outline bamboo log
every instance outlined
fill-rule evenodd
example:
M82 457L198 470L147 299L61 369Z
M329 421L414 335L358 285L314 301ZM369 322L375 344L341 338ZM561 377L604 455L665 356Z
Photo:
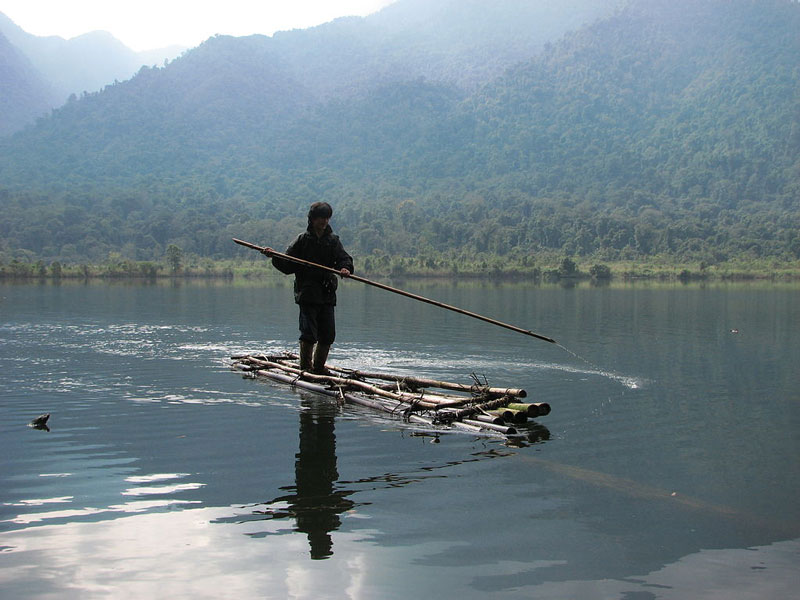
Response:
M432 398L441 401L455 401L470 402L474 401L473 395L457 394L450 394L437 391L433 392L429 389L421 388L414 388L404 385L400 382L393 383L375 384L378 387L390 391L397 391L411 393L424 392L426 398Z
M372 384L348 377L325 376L301 371L295 366L285 363L291 360L291 354L271 357L277 360L269 360L268 357L239 356L240 362L245 362L256 368L278 368L287 372L313 380L330 382L341 385L359 388L368 393L429 410L436 410L449 407L461 407L472 399L472 397L434 394L423 389L422 396L409 392L395 392L386 387ZM500 397L501 402L490 405L494 407L505 407L509 409L496 414L507 421L520 423L525 421L525 417L513 412L523 410L530 416L543 416L550 413L550 406L546 403L513 403L511 398ZM468 386L424 378L406 377L380 373L369 373L332 367L332 370L368 378L374 378L397 383L410 382L419 385L426 383L436 386L448 386L452 389L462 391ZM492 410L481 406L480 408L467 407L456 418L473 415L483 410ZM523 397L524 390L509 389L519 397ZM489 388L492 395L501 392L502 388Z
M453 417L456 419L461 419L474 415L490 411L490 410L504 406L509 402L509 398L499 398L479 404L476 404L462 408L457 408L452 411Z
M401 376L377 372L367 372L359 370L351 370L334 367L329 368L343 372L351 373L353 376L371 379L378 379L390 381L397 381L419 387L436 387L453 391L459 391L469 393L475 390L486 393L491 396L509 396L523 398L527 396L527 392L523 389L507 388L480 387L471 385L448 382L426 378L415 377L411 376Z
M376 401L370 401L369 399L350 393L343 393L345 399L355 404L368 407L372 407L387 413L396 415L398 410L402 410L403 406L396 406L393 410L391 407L385 406L380 402ZM436 427L432 420L414 413L411 413L404 416L410 422L424 424L432 428Z
M385 390L366 382L355 379L309 373L280 363L249 357L248 362L253 365L268 369L277 369L315 381L326 381L343 386L358 388L368 393L404 403L409 406L413 404L421 408L435 410L441 408L463 406L463 401L452 401L436 402L421 398L417 395L406 393L398 393Z
M384 397L370 398L348 392L341 393L346 401L394 415L402 413L409 422L425 425L435 429L437 425L433 420L414 413L403 413L404 409L408 407L407 403ZM234 364L238 369L245 368L253 369L256 375L287 383L329 396L338 396L338 392L321 384L302 380L297 378L296 374L286 371L264 368L257 368L259 365L247 365L245 361ZM507 435L516 433L516 429L494 424L477 421L468 422L455 420L448 425L452 428L479 435L489 435L498 434ZM480 409L476 407L471 407L467 409L445 409L446 412L450 412L454 418L460 413L471 413ZM271 362L246 357L248 363ZM507 398L490 401L486 404L495 404L499 401L509 402ZM323 380L331 378L323 376L318 376Z
M392 387L378 386L350 378L341 378L315 374L301 371L297 366L290 363L282 357L276 357L280 360L270 360L266 357L262 358L250 356L246 358L250 363L260 367L270 367L270 365L298 375L302 373L304 377L308 377L312 379L325 380L341 383L346 382L356 387L360 387L371 393L378 393L377 390L383 390L389 394L381 394L403 402L420 404L426 408L435 408L459 406L473 399L467 396L447 395L432 393L426 390L422 390L418 393L399 390L395 392Z
M376 379L408 385L413 388L426 387L436 387L442 389L471 393L477 390L490 396L500 397L509 396L520 398L528 397L526 390L517 388L504 388L486 387L442 381L429 378L410 376L402 376L378 372L371 372L349 369L332 365L325 365L329 370L367 379ZM298 360L298 356L290 353L282 357L276 357L276 362L294 360Z
M505 421L512 421L514 416L512 411L508 410L505 406L497 409L489 410L489 414L497 416Z
M496 399L483 403L458 409L458 408L453 411L455 418L459 419L495 409L504 406L510 402L510 398L505 397Z
M471 425L475 425L479 427L502 433L506 435L512 435L517 433L516 429L512 427L508 426L494 424L490 423L486 423L469 419L462 419L462 422Z
M488 431L477 424L468 424L464 422L460 421L455 421L452 423L452 427L458 429L477 434Z
M544 402L540 403L533 403L533 405L537 406L539 412L538 416L546 416L551 412L551 408L549 404Z
M535 417L539 415L539 410L537 404L519 403L511 403L507 406L510 409L524 412L531 417Z
M528 415L527 411L521 410L513 407L521 405L512 403L505 407L489 411L491 414L499 416L510 423L525 423L528 419Z
M482 414L474 415L473 420L479 421L483 423L490 423L498 425L504 425L505 421L502 417L491 414L487 415Z
M509 420L514 423L523 423L528 421L528 415L526 411L518 410L509 407L506 409L512 413L512 418Z
M333 391L322 385L300 380L290 375L270 370L263 369L258 371L258 374L275 380L296 385L305 389L330 396L337 394ZM381 411L396 416L404 407L403 403L396 403L393 407L388 400L374 400L350 393L343 393L344 398L352 403ZM475 434L494 434L505 432L484 428L477 424L470 424L459 421L455 421L449 425L453 428ZM404 416L410 422L425 425L434 430L437 426L432 420L417 414L412 413Z
M259 374L281 382L288 383L319 393L331 396L338 395L335 391L328 388L322 385L304 381L299 381L290 375L278 372L265 370L260 370ZM404 407L401 403L397 403L393 406L387 405L380 401L367 398L344 392L343 396L349 402L384 412L390 414L395 414ZM427 425L432 428L435 426L432 420L416 414L412 413L407 415L407 419L411 422Z
M454 402L466 403L475 401L473 395L457 394L449 394L422 388L414 388L404 385L400 382L394 382L396 383L372 384L381 389L418 396L421 394L427 400L440 403L445 402L449 403Z
M427 387L436 387L449 390L470 393L476 390L493 397L498 397L509 396L522 398L526 397L527 393L524 389L485 387L442 381L428 378L414 377L405 377L375 373L368 373L361 371L355 371L355 375L371 378L381 378L396 381L401 381L414 386Z

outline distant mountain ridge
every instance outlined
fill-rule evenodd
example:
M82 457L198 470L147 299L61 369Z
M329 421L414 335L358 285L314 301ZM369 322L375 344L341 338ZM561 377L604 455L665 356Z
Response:
M9 134L16 130L19 123L25 123L49 111L56 101L56 93L40 75L27 58L0 33L0 80L2 87L0 94L0 136Z
M249 159L284 145L288 129L313 117L328 102L359 102L384 86L409 80L428 80L466 93L519 61L528 59L577 24L591 21L610 11L607 0L572 0L562 12L550 10L548 3L523 0L402 0L369 17L344 18L306 30L276 33L273 37L257 35L244 37L214 36L162 69L141 69L135 78L61 108L53 118L27 135L28 142L45 144L52 152L61 147L63 127L73 128L68 138L80 143L80 153L94 153L101 158L71 169L71 174L93 175L84 168L102 169L104 176L161 167L192 169L227 148L248 149ZM169 161L151 155L168 149L178 140L192 152L171 152ZM58 165L65 166L78 147L73 144L71 148L64 147ZM47 161L35 167L38 176L47 176L54 164ZM264 160L284 162L285 154L294 152L291 146ZM489 52L488 48L503 48L503 53ZM485 37L476 37L475 30L482 30Z
M143 64L159 64L178 55L184 49L176 47L139 53L132 51L109 33L101 31L89 32L68 40L55 36L41 37L27 33L4 14L0 12L0 32L10 44L0 48L0 59L11 60L12 49L26 59L27 78L41 80L47 89L29 103L15 103L13 96L0 91L2 101L13 107L12 112L0 114L0 131L12 132L20 129L38 117L63 104L71 94L79 95L85 92L95 92L112 83L131 78Z
M401 0L365 18L344 18L304 31L279 32L264 42L307 88L316 90L321 97L346 96L389 82L423 78L472 90L492 79L510 66L537 55L546 44L611 12L616 2L612 0L569 0L557 4L533 0Z
M576 28L609 12L609 0L572 0L556 10L547 8L546 4L524 0L402 0L369 17L345 17L314 28L276 33L271 37L257 35L246 38L221 37L231 47L224 52L235 53L237 44L243 53L252 49L281 63L285 71L319 100L356 95L377 84L420 77L449 82L473 89L515 62L528 58L569 29ZM30 76L42 78L53 91L54 97L42 97L33 106L45 104L50 108L61 106L70 95L97 91L114 82L127 80L143 66L161 66L166 59L173 59L186 49L174 47L135 53L107 32L90 32L69 40L58 37L38 37L25 32L0 12L0 32L26 57L37 72ZM17 131L43 113L37 112L21 122L0 115L0 130ZM495 15L488 19L474 18L488 9ZM21 115L27 107L20 106Z

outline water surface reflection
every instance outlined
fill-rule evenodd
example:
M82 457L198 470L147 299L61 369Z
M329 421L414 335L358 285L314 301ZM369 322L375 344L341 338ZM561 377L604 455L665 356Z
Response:
M466 328L462 317L422 311L408 302L344 285L341 318L344 337L334 350L336 363L447 379L475 372L496 383L518 385L554 407L545 428L532 424L517 444L462 434L439 435L351 406L340 411L329 401L232 375L223 360L234 353L283 350L296 336L296 313L283 290L264 286L23 286L0 284L3 312L0 321L0 429L5 451L0 478L0 596L18 598L154 597L319 598L457 597L461 600L544 598L786 598L796 596L800 543L798 448L800 365L798 288L609 287L594 289L527 286L414 289L425 295L549 333L581 357L480 325ZM51 411L50 433L26 427L32 418Z
M355 503L348 498L355 490L342 488L336 484L338 480L335 427L336 410L331 402L304 395L299 416L299 447L295 462L295 485L280 487L285 493L273 499L260 508L253 510L253 515L262 515L266 519L294 518L296 530L307 535L311 559L325 559L333 554L332 532L338 529L341 524L340 515L353 507ZM260 538L261 534L250 534Z
M397 473L385 473L352 481L340 481L337 466L336 438L335 427L337 417L341 416L340 409L333 400L302 392L295 392L301 397L301 409L299 413L299 449L295 456L295 484L279 487L284 493L262 504L248 505L252 513L221 518L215 523L241 523L250 521L294 519L294 531L306 534L311 559L326 559L334 554L332 534L342 526L342 515L370 503L353 501L350 497L361 491L400 487L436 477L447 477L437 471L476 461L513 456L513 452L495 447L472 454L467 458L438 465L420 467L418 472L409 474ZM533 421L526 429L526 434L508 439L507 447L523 447L549 439L549 429ZM409 435L423 437L433 443L439 443L439 432L411 431ZM275 535L273 530L248 533L249 537L257 538Z

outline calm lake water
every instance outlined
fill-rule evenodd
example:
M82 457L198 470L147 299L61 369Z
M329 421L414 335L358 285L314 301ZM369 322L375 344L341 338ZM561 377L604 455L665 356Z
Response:
M0 598L406 598L410 597L587 599L796 598L800 572L800 286L788 285L577 287L402 282L403 288L553 337L557 346L352 282L342 283L338 311L339 337L329 360L337 364L469 382L473 373L498 386L524 387L532 400L548 401L553 412L522 429L524 436L515 442L460 433L432 434L356 407L337 408L329 399L244 377L228 368L230 354L295 349L298 317L289 286L272 283L65 284L0 284L0 441ZM50 412L50 431L31 429L26 423L41 413Z

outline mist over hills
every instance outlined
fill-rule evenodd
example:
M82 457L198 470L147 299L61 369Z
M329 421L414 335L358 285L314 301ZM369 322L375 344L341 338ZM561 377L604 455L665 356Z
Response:
M284 243L294 234L310 201L328 199L335 207L336 228L352 250L376 268L399 256L422 265L535 261L538 252L553 252L611 260L660 255L712 263L739 257L800 259L800 4L789 0L634 0L617 9L604 2L402 0L371 17L342 19L308 30L242 38L216 36L162 68L143 68L131 79L72 101L36 125L0 143L0 256L26 260L103 261L111 251L136 260L159 260L170 243L198 255L219 258L238 254L229 237Z
M34 116L46 114L56 101L56 93L39 74L27 58L0 32L0 80L4 89L0 93L0 136L9 134L18 129L20 124L31 121Z
M423 78L472 90L501 73L509 66L533 56L547 43L555 41L568 31L579 28L612 11L614 0L570 0L560 3L524 0L432 0L401 0L377 13L364 18L343 18L308 30L277 33L267 42L282 62L307 86L322 98L355 96L379 84Z
M128 48L108 32L100 31L89 32L68 40L55 36L36 36L26 32L5 15L0 12L0 33L8 43L0 46L0 60L7 62L15 59L14 55L24 58L24 67L18 68L24 72L11 82L18 82L20 77L30 80L40 80L44 86L42 90L30 90L26 96L27 102L18 98L13 90L9 91L4 85L0 93L0 100L13 111L0 113L0 134L17 131L57 107L63 105L72 94L79 95L100 90L108 84L129 79L143 65L163 64L164 60L174 58L182 52L184 48L174 47L137 53ZM9 80L2 78L4 84Z
M84 175L91 178L150 174L152 168L204 169L203 161L219 162L221 152L231 151L284 164L299 140L286 141L299 128L303 129L342 103L372 102L385 86L425 81L450 88L452 93L465 92L491 79L516 62L527 59L570 29L611 10L606 0L574 0L554 14L548 3L525 0L426 0L403 0L370 17L344 18L307 30L276 33L272 38L258 35L245 37L215 36L163 68L143 68L132 80L118 83L60 109L54 116L20 138L21 148L60 154L58 161L36 161L36 178ZM76 153L96 159L69 164L69 157ZM33 164L24 159L17 163L23 169ZM503 52L486 52L487 47L503 48Z

